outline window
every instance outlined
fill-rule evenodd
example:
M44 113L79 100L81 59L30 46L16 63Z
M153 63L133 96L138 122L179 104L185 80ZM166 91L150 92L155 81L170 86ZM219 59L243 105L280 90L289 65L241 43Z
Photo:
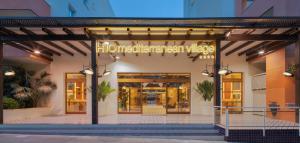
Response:
M261 15L261 17L272 17L273 15L273 7L270 8Z
M222 106L235 107L240 107L242 106L243 96L243 75L244 74L236 72L238 73L234 73L224 76L222 76ZM240 113L242 110L239 108L230 108L229 111L235 113Z
M242 5L243 9L245 10L246 9L253 4L254 0L243 0Z
M87 9L89 9L88 2L89 4L89 0L83 0L83 3Z
M67 73L65 79L65 91L66 113L70 113L74 114L79 113L86 113L86 79L84 75L77 73Z
M69 16L68 14L69 17L74 17L76 13L76 11L73 6L69 5L68 10L69 14L68 12Z

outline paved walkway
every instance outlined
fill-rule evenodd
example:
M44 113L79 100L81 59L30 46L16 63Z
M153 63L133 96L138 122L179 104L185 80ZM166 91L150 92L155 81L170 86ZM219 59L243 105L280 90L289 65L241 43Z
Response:
M149 116L145 115L127 114L121 114L119 115L111 115L103 116L99 117L99 124L173 124L195 124L199 123L206 124L212 124L213 118L212 116L196 115L178 114L174 114L163 116ZM47 116L37 117L21 120L15 120L5 121L5 123L10 124L90 124L91 122L90 118L86 115L63 115L59 116Z
M203 115L174 114L171 114L163 116L156 116L158 115L153 116L136 114L121 114L117 115L111 115L103 116L99 117L99 124L213 124L214 120L213 116ZM3 121L7 124L91 124L91 118L86 115L62 115L60 116L46 116L29 118L21 120L17 120ZM260 115L256 115L249 112L250 113L236 114L230 114L230 120L229 125L231 129L249 129L258 128L262 129L264 125L264 117ZM299 127L297 123L284 120L280 120L276 119L266 118L265 121L265 125L268 126L267 129L298 129ZM221 122L218 124L225 126L226 119L224 113L221 117Z
M40 142L47 143L184 143L226 143L223 141L209 141L193 140L183 139L185 140L179 139L163 139L153 138L133 137L106 137L86 136L72 136L42 135L16 135L6 134L2 134L1 133L0 138L1 143L42 143Z

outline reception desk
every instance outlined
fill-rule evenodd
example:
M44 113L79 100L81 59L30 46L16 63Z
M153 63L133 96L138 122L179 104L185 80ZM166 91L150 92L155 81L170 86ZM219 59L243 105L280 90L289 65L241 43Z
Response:
M143 106L143 115L166 115L166 109L161 105L147 105Z

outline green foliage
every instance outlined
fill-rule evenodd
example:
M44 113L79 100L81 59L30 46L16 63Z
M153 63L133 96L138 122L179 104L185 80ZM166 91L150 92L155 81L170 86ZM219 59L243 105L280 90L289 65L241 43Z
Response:
M4 97L3 100L3 108L6 109L15 109L19 108L19 102L18 104L17 100L13 99L14 98Z
M102 81L99 85L98 83L97 90L97 97L98 101L102 101L100 100L104 101L108 95L109 95L116 90L112 88L109 82L104 80L105 81Z
M30 76L26 75L28 76L28 84L24 86L21 85L17 83L12 83L11 86L13 90L11 92L13 96L21 101L26 101L30 100L30 102L32 105L32 107L37 107L38 105L39 100L44 96L49 96L57 87L55 83L54 83L48 78L50 74L46 72L42 72L37 78L32 77L32 75Z
M214 94L214 83L207 80L202 81L204 82L196 83L196 87L194 89L198 94L202 95L203 99L206 101L211 101L212 98Z

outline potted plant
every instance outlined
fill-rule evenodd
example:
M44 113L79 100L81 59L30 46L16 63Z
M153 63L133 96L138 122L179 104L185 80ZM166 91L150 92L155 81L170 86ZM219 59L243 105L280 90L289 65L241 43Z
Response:
M104 101L106 98L108 96L113 92L116 90L112 88L109 82L104 80L105 81L102 81L99 85L98 83L97 92L97 97L98 101L102 101L100 100Z
M125 111L127 110L127 103L129 95L129 93L126 89L122 89L119 97L120 105L120 106L124 112Z
M205 102L206 101L211 101L212 98L214 94L214 83L210 81L206 80L202 81L204 82L200 82L196 83L196 87L194 89L198 94L202 95L202 96Z
M278 106L277 102L271 102L271 104L269 104L270 110L272 114L272 116L276 116L279 109L279 104Z
M37 78L30 77L28 81L27 80L28 84L27 86L22 86L16 83L11 84L12 89L13 88L12 92L14 97L19 99L22 100L28 98L30 99L32 103L32 107L37 107L41 97L45 97L50 95L57 87L56 84L49 79L50 74L46 72L42 72Z

